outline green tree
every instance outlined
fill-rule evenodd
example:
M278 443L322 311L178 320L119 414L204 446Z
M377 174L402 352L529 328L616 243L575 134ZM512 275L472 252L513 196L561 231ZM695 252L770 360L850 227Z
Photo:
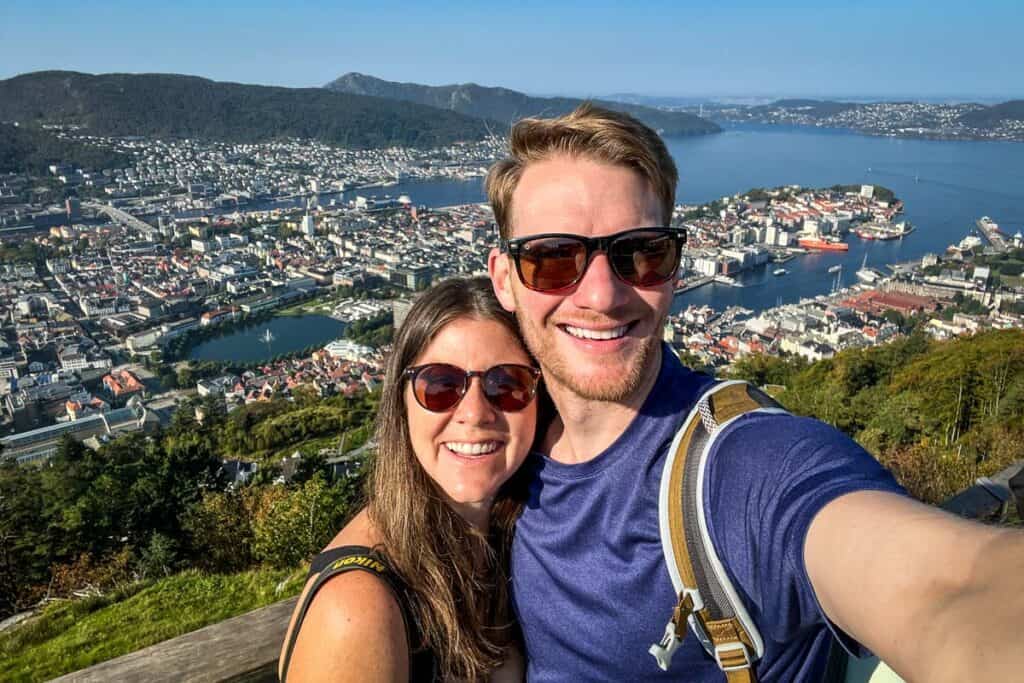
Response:
M355 486L343 481L330 485L322 474L318 473L307 482L271 503L257 519L254 525L254 551L257 559L279 568L293 567L306 560L326 545L342 526L343 522L352 512L351 508L356 498Z

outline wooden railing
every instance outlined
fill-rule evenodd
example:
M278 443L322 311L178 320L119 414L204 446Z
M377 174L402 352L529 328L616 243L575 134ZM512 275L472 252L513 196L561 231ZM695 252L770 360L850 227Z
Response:
M277 660L286 629L297 598L291 598L274 604L56 679L59 683L120 681L130 682L189 681L214 683L227 682L263 683L277 680ZM1024 460L991 477L979 479L977 483L944 503L942 507L961 516L988 521L998 517L1010 505L1016 503L1019 509L1024 507Z
M227 682L259 683L277 681L277 660L286 629L297 598L291 598L157 644L53 680L63 683L154 682L164 681Z

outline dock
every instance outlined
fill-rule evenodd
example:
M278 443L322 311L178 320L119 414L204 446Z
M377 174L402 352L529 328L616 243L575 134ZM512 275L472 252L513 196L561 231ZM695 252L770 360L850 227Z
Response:
M682 285L678 285L674 290L674 294L681 294L706 285L712 282L714 278L710 276L704 276L684 281Z
M991 246L1001 252L1005 252L1008 248L1006 241L997 224L986 216L976 221L976 227L984 236Z

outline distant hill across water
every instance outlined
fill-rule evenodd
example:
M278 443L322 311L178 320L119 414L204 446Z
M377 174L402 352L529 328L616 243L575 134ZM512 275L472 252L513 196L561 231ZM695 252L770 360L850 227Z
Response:
M752 107L750 111L765 113L780 109L800 110L803 114L817 118L825 118L848 111L864 108L871 105L872 103L807 99L780 99L769 104ZM961 114L958 118L959 122L971 126L981 128L992 126L1003 121L1014 120L1024 121L1024 100L1012 100L992 105L972 104L976 109ZM910 104L909 101L894 101L887 104ZM878 105L884 102L873 103Z
M967 113L960 117L961 121L966 124L980 127L989 126L1005 120L1015 120L1024 121L1024 100L1012 100L1006 102Z
M499 87L486 87L471 83L436 86L388 81L358 73L348 73L324 86L328 90L357 95L368 95L424 105L506 125L525 116L553 116L568 113L582 103L581 99L561 97L534 97L521 92ZM596 105L630 114L667 137L698 135L720 132L721 128L714 123L689 113L665 111L641 105L617 101L593 100Z
M85 133L104 136L133 136L190 137L235 142L252 142L291 137L315 139L352 148L373 148L397 145L419 147L439 146L458 141L479 140L487 134L487 126L477 118L442 109L319 88L290 88L219 82L193 76L162 74L111 74L95 75L65 71L48 71L25 74L0 81L0 122L18 122L25 128L48 124L79 125Z

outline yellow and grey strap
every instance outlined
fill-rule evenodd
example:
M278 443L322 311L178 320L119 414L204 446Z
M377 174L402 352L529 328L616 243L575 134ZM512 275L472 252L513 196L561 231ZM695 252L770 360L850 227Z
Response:
M760 634L733 586L718 556L709 534L703 504L704 473L714 440L726 425L743 415L753 412L785 413L783 409L769 397L744 382L718 383L702 395L687 417L671 444L662 475L659 500L660 533L667 565L678 600L661 640L649 648L661 669L667 669L674 653L681 643L688 625L731 683L752 683L756 681L752 663L763 655L764 647Z

